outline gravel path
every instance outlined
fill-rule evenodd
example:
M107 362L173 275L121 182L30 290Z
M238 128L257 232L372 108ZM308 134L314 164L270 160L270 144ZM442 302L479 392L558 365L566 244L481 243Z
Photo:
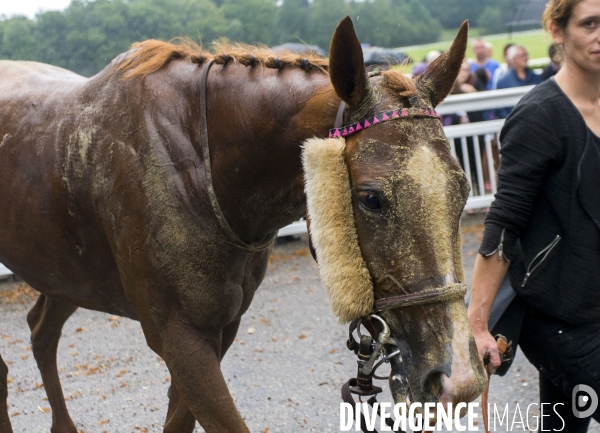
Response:
M225 358L222 368L238 407L252 431L263 433L290 432L339 432L339 389L348 378L355 374L356 366L353 356L345 348L347 328L337 324L331 313L313 261L304 238L299 241L276 246L265 279L242 323L238 337ZM80 430L86 433L161 432L166 412L169 374L162 360L147 347L139 323L130 320L79 309L65 326L59 348L58 364L64 391L72 418ZM9 411L15 433L49 432L51 421L49 407L31 350L25 316L36 295L17 283L0 283L0 352L9 366ZM517 402L524 412L528 405L537 401L537 373L520 353L506 378L494 378L489 399L502 406L509 404L511 417ZM464 217L464 256L468 282L481 233L481 217ZM590 432L600 433L600 426L593 422ZM530 431L517 424L513 431ZM389 394L380 397L379 401L391 401ZM497 432L511 431L504 427L496 427Z

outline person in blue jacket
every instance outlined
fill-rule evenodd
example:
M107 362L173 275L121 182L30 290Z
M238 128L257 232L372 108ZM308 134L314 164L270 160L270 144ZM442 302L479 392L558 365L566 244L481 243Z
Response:
M528 66L528 60L529 56L525 46L514 44L507 51L507 60L512 66L508 73L498 80L496 89L503 89L524 86L535 85L542 82L541 76L533 72ZM514 107L508 107L496 110L496 118L506 118Z

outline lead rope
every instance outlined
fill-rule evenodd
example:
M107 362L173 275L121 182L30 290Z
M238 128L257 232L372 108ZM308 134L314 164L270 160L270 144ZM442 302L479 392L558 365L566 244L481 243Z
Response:
M487 408L488 400L489 388L491 379L491 375L487 367L489 363L489 358L485 358L484 363L486 366L487 381L486 386L482 394L482 416L484 424L484 428L486 433L490 433L489 426L489 416ZM511 345L504 336L499 334L495 337L499 353L500 353L501 362L507 361L511 359L513 354Z
M201 152L203 159L204 170L207 183L207 191L214 214L222 230L229 238L228 242L232 243L238 247L252 251L260 251L268 248L277 236L277 231L270 234L263 240L257 243L248 243L241 240L230 227L225 217L219 204L214 190L211 167L210 152L208 141L207 118L207 81L208 73L213 63L212 58L206 65L202 73L200 84L200 93L199 97L200 103Z

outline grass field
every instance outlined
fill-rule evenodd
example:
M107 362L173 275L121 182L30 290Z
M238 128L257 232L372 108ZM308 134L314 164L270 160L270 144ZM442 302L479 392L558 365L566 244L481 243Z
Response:
M510 35L506 34L492 35L486 36L483 38L493 44L493 58L503 64L503 48L508 42L517 43L526 47L530 54L530 59L547 58L547 50L552 41L551 37L544 31L540 29L521 32L515 32ZM450 45L453 40L450 39L444 42L440 42L424 45L398 48L398 50L408 54L417 62L421 61L428 52L432 50L446 50ZM467 49L467 57L474 57L471 42ZM470 35L473 37L478 35L477 29L473 29ZM412 65L407 68L412 69Z

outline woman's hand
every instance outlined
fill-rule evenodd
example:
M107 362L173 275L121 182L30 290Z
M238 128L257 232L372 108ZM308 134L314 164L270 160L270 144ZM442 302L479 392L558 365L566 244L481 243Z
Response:
M478 352L484 361L487 370L490 375L492 374L500 367L501 363L500 353L495 339L487 329L483 329L478 331L472 326L473 330L473 334Z

